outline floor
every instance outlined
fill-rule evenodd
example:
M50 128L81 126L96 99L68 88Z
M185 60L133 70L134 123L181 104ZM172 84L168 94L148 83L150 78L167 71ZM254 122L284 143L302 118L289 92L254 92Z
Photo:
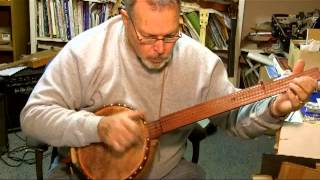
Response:
M260 168L261 158L263 153L273 153L274 136L263 136L250 140L244 140L239 138L227 136L223 131L219 130L215 134L205 139L201 144L199 164L204 168L207 173L207 179L250 179L251 175L259 172ZM34 162L34 155L33 151L25 148L24 134L18 131L18 133L9 133L9 142L10 156L14 157L18 162L7 158L8 153L1 156L2 161L0 161L0 174L1 179L36 179L35 166L32 162ZM50 149L46 154L44 161L44 171L46 174L49 164ZM186 159L191 159L191 151L189 147L186 154ZM21 165L17 167L11 167L4 163L4 161L11 165L17 165L21 162ZM26 154L24 158L22 154Z

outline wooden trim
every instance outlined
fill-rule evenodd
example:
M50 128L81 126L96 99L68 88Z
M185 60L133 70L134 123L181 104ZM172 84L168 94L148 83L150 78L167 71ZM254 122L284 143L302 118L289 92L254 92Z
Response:
M20 59L21 55L26 54L27 52L28 43L29 39L29 22L27 16L28 18L28 8L27 10L28 5L26 0L13 0L11 6L11 14L12 42L14 55L13 60L16 61Z

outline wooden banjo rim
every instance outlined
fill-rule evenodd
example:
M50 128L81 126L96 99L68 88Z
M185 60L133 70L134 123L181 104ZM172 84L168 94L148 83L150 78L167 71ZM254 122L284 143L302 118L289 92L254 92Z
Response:
M143 157L141 161L138 166L134 169L133 169L131 174L127 177L124 179L133 179L139 176L141 173L145 168L148 163L149 157L151 157L152 159L153 154L151 154L151 144L153 144L148 136L148 129L144 130L145 134L144 148L142 154L143 152ZM96 179L94 174L90 173L86 168L82 168L87 166L86 164L79 155L80 155L82 150L80 150L86 147L81 147L77 148L73 147L70 149L71 159L73 164L77 165L77 167L81 169L84 175L90 179ZM104 109L109 108L117 107L130 110L134 110L135 109L125 104L116 103L118 104L112 104L104 105L103 107L96 111L96 115L97 114L101 113ZM143 125L147 124L146 123L144 119L139 119L141 120ZM101 143L96 143L99 144Z

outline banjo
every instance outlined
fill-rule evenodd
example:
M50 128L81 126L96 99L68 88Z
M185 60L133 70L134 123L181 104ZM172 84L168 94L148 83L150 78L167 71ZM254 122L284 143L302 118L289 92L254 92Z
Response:
M263 83L250 87L228 95L199 104L162 117L158 121L147 122L141 119L136 122L143 133L143 143L134 146L124 153L118 154L111 149L104 143L95 143L83 147L71 148L71 155L72 163L76 165L89 179L137 179L147 172L152 162L154 153L157 146L157 139L163 134L184 126L188 125L201 120L239 107L275 95L282 93L286 91L290 82L295 78L301 76L309 76L317 80L320 80L320 72L318 68L314 68L298 74L294 74L284 78L271 82ZM106 116L120 112L133 110L131 108L124 105L117 104L105 106L96 112L96 115Z

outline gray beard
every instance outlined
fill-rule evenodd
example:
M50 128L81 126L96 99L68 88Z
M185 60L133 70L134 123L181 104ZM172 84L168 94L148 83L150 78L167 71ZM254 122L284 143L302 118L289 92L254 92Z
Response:
M145 68L149 71L154 72L161 72L168 64L171 60L172 59L172 55L171 55L166 59L159 65L155 65L149 61L145 59L143 59L139 57L138 58L140 62L144 67Z

